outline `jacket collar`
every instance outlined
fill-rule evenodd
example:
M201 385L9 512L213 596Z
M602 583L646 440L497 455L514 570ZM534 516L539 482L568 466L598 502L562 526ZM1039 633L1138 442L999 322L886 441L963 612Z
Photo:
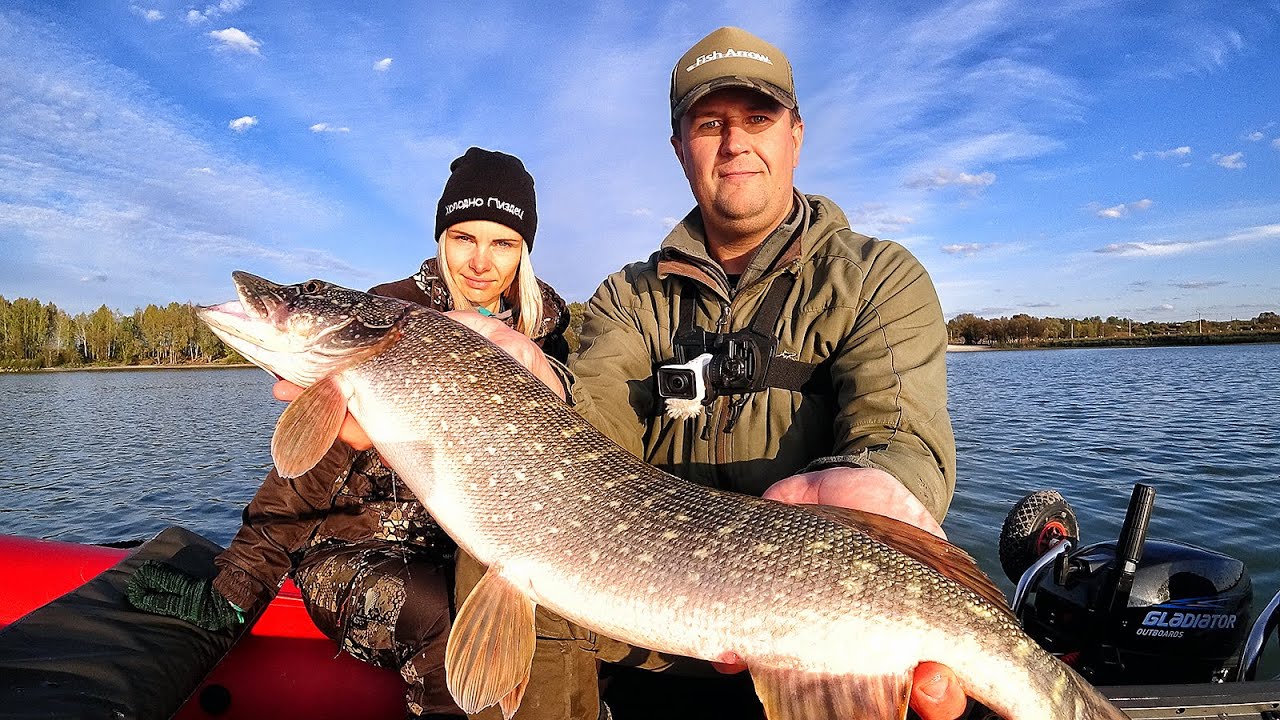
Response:
M790 264L798 259L806 258L836 230L848 227L848 222L841 210L828 199L816 195L808 196L793 190L796 196L790 216L765 239L757 249L738 283L737 288L748 287L776 269ZM667 236L660 245L657 269L659 278L675 275L688 277L702 283L728 301L732 294L725 271L709 254L704 223L700 210L696 206Z

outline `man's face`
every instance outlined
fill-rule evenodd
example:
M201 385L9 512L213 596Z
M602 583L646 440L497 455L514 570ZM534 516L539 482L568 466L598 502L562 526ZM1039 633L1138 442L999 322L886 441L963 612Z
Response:
M714 92L695 103L680 120L678 135L672 138L672 143L711 235L717 231L742 236L769 232L784 220L792 205L794 170L798 163L803 136L803 123L797 120L793 126L791 112L769 97L749 89L732 88Z

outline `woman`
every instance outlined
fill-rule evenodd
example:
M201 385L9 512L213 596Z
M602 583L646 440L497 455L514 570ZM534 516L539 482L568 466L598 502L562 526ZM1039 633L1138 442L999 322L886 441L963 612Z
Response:
M356 658L399 671L407 684L406 707L408 717L462 718L446 688L442 663L450 624L453 545L394 472L382 465L375 451L356 451L339 440L314 469L290 481L272 470L244 512L243 524L229 547L215 561L218 571L210 590L250 617L271 601L286 574L291 572L318 627ZM545 354L565 362L568 348L563 335L570 317L559 295L535 277L529 257L537 225L533 180L517 157L473 147L453 162L436 215L437 258L428 259L412 277L372 288L373 293L404 299L442 311L471 308L499 319L539 343Z

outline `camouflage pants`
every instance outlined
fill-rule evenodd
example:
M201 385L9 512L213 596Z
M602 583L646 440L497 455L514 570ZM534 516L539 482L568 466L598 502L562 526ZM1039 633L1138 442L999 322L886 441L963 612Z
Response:
M353 544L330 544L308 550L294 575L307 608L317 626L352 656L380 667L398 670L407 684L406 705L409 716L434 715L462 715L445 686L444 655L450 626L451 610L447 575L436 561L419 556L409 545L377 541Z

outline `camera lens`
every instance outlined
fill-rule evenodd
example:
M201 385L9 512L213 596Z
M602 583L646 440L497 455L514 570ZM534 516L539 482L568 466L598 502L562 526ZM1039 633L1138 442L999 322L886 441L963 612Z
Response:
M679 368L663 367L658 369L657 375L658 395L665 398L688 399L694 398L697 390L694 379L693 371L686 368Z

